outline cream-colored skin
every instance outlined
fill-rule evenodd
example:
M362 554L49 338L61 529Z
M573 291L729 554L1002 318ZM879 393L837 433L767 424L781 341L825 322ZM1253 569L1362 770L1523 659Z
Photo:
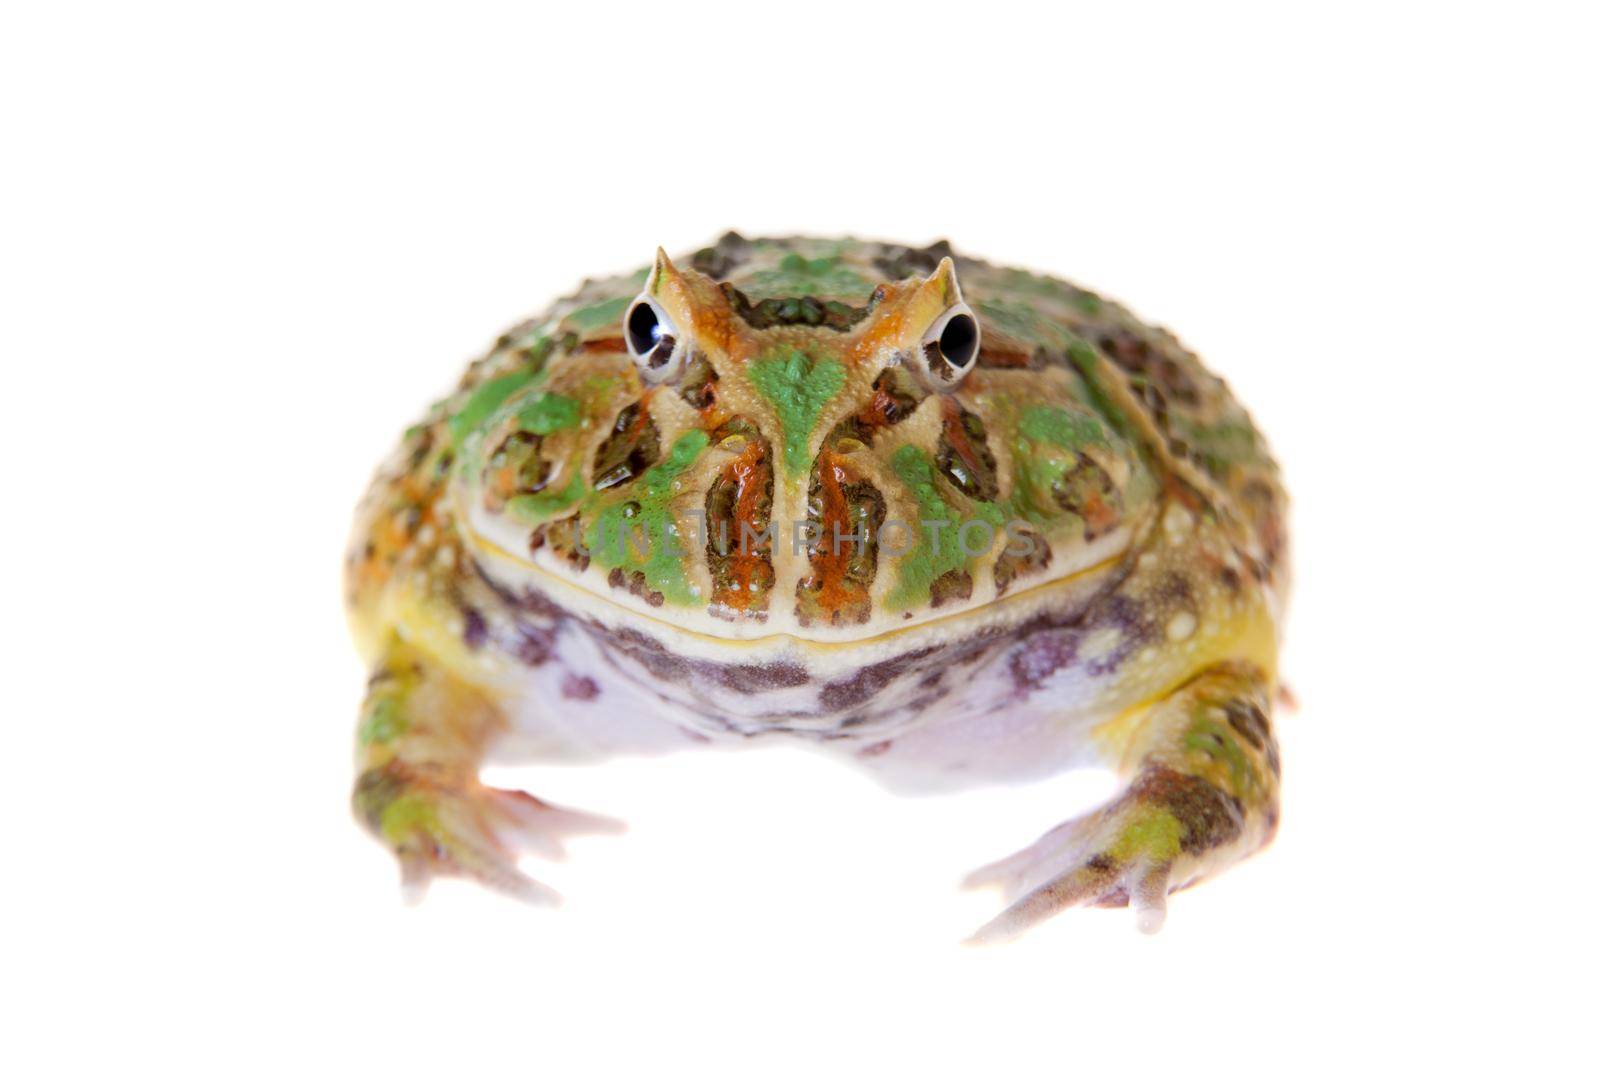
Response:
M438 873L466 874L531 901L553 897L516 865L522 849L558 853L561 835L615 825L478 782L485 758L569 760L783 736L843 753L896 788L921 789L1038 777L1094 763L1118 770L1128 787L1115 801L973 877L1001 885L1011 906L979 935L1004 938L1073 903L1134 904L1144 929L1160 926L1167 895L1260 848L1276 830L1278 759L1269 721L1285 566L1282 489L1261 440L1225 387L1169 336L1073 285L928 249L804 238L750 242L731 234L678 268L663 254L647 272L595 282L507 336L408 437L361 507L347 573L353 631L375 672L362 720L356 811L397 854L410 887Z

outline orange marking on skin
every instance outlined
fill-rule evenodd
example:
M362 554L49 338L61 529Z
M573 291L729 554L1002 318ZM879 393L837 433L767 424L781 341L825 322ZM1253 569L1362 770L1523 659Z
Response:
M961 420L961 407L953 397L944 397L943 402L944 429L947 439L958 456L970 471L976 472L982 469L981 462Z
M844 492L844 485L849 479L849 473L841 464L837 455L829 449L824 449L819 457L818 465L819 487L822 505L822 532L813 556L813 579L817 586L817 603L823 610L830 613L840 612L859 603L865 596L865 590L852 590L845 581L848 566L859 546L841 538L856 533L849 528L848 502ZM835 552L834 531L839 533L841 539Z
M743 533L747 529L759 533L762 528L759 515L759 506L768 480L766 447L760 439L750 441L743 453L730 464L727 472L736 482L737 486L732 518L734 529L725 533L734 552L729 565L734 588L726 590L722 603L740 612L751 608L754 592L753 585L759 578L764 586L772 580L772 565L757 553L753 539L747 540Z
M516 472L507 465L494 472L494 483L491 490L496 499L504 501L514 495L516 488Z
M1099 492L1091 491L1082 504L1082 514L1086 527L1097 536L1115 527L1119 517L1117 511L1108 504Z
M867 428L876 429L891 425L891 414L895 413L899 403L880 383L876 385L873 393L864 409L857 414L858 421Z

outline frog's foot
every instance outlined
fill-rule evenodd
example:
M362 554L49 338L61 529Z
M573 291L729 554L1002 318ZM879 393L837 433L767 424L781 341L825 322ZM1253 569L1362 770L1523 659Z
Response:
M558 860L564 856L563 838L572 834L621 832L623 824L610 818L551 806L524 792L488 787L475 780L453 781L394 763L363 773L357 783L353 800L357 814L398 857L402 875L402 890L409 903L419 900L434 875L465 876L529 904L559 904L560 894L523 873L516 863L523 852Z
M1068 907L1087 904L1135 908L1139 929L1153 933L1163 925L1168 895L1226 867L1268 842L1277 824L1277 753L1265 714L1264 686L1259 672L1233 665L1218 665L1153 707L1140 732L1139 770L1125 792L1106 806L1056 827L1031 846L968 875L966 886L999 886L1009 906L970 939L979 944L1007 940Z
M971 938L978 943L1008 940L1058 912L1075 905L1134 906L1139 929L1152 934L1163 926L1168 893L1191 883L1199 876L1193 853L1210 851L1205 844L1236 840L1243 829L1243 813L1238 804L1208 784L1163 768L1153 768L1122 798L1103 809L1061 825L1018 853L971 873L965 883L969 887L998 886L1010 906Z

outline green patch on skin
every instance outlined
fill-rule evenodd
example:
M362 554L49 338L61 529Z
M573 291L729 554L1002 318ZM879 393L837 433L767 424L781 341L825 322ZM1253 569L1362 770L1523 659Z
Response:
M380 821L380 831L384 839L392 843L404 842L420 831L437 840L440 828L437 814L429 798L408 794L396 798L384 808Z
M1131 820L1122 828L1115 841L1107 851L1116 861L1127 864L1140 860L1169 861L1180 853L1184 826L1173 813L1162 808L1147 809L1139 808Z
M1230 420L1211 424L1204 424L1175 412L1171 417L1171 425L1174 432L1189 443L1192 449L1212 471L1220 474L1237 465L1245 465L1262 462L1262 451L1257 433L1247 419Z
M1074 336L1065 326L1039 311L1029 304L996 299L978 300L975 305L981 316L1010 337L1060 352L1074 341Z
M1066 476L1078 466L1077 452L1090 445L1109 445L1109 439L1104 424L1093 415L1059 407L1038 405L1024 408L1017 425L1018 432L1012 443L1015 478L1011 501L1018 513L1034 523L1048 524L1062 517L1061 509L1056 505L1054 494Z
M841 296L870 294L872 285L857 272L844 265L838 255L808 259L797 253L789 253L780 260L776 268L755 272L748 287L766 294L801 296L824 294Z
M1061 407L1031 406L1024 410L1018 424L1019 433L1031 441L1052 444L1063 449L1075 452L1088 445L1107 443L1104 425L1092 415L1072 411Z
M758 393L775 407L784 436L783 452L786 471L792 479L809 471L811 456L809 442L822 408L839 393L846 379L846 370L842 364L833 360L815 361L801 350L785 346L750 364L747 373Z
M483 382L470 393L458 412L449 419L449 428L453 443L458 446L512 395L535 380L539 372L534 370L522 370Z
M535 434L544 435L576 426L579 420L579 404L574 398L557 393L542 392L533 395L518 411L517 420L520 428Z
M1223 762L1228 770L1234 794L1243 796L1249 786L1255 784L1256 773L1247 756L1227 728L1202 718L1183 736L1185 750L1203 752Z
M1100 355L1082 340L1076 340L1067 348L1068 357L1083 379L1089 401L1106 421L1119 433L1126 437L1133 437L1126 417L1109 395L1099 376Z
M582 500L588 491L584 478L576 470L564 487L558 490L546 489L536 493L520 494L511 498L506 505L507 513L515 519L525 522L537 522L570 508Z
M565 321L582 333L602 326L619 319L633 300L633 296L621 296L585 307L569 313Z
M919 528L912 531L910 550L899 559L898 585L887 595L886 604L891 610L902 611L928 601L934 580L953 570L964 569L970 563L959 542L959 530L963 514L949 505L939 493L935 483L936 469L928 453L914 445L905 444L890 457L892 470L911 491L917 505Z
M1031 522L1048 526L1062 517L1062 511L1054 502L1054 490L1077 464L1075 456L1039 455L1019 439L1013 445L1014 473L1015 479L1011 503L1017 513Z
M1035 297L1069 304L1084 316L1091 318L1097 317L1105 308L1105 302L1097 295L1059 279L1014 268L1005 268L1004 281L1000 289L1009 296ZM1009 306L1021 308L1021 304L1015 301ZM999 314L1007 314L1004 306Z
M710 442L705 430L693 429L678 437L662 460L644 472L627 498L604 506L588 526L583 540L594 562L608 570L620 567L624 572L641 571L649 588L660 593L670 604L697 605L702 599L688 583L684 562L690 547L679 538L669 505L674 491L672 482L692 466Z
M358 739L362 745L390 742L400 736L408 726L401 710L400 701L392 697L383 697L376 700L359 726Z

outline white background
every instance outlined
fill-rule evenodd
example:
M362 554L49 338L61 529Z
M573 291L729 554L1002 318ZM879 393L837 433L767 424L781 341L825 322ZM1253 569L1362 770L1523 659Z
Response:
M466 5L8 4L1 26L0 424L7 462L0 1037L5 1062L725 1063L1262 1062L1480 1054L1551 1063L1593 1057L1596 716L1595 397L1597 33L1578 5L1254 7L753 3L492 10ZM1277 447L1293 496L1297 586L1283 666L1303 709L1281 723L1287 780L1282 835L1267 854L1174 901L1160 937L1138 936L1126 911L1073 912L1005 950L956 946L997 904L954 888L961 872L1023 844L1103 791L1094 779L909 802L809 752L776 749L495 774L558 801L625 817L627 837L579 840L568 863L530 867L569 898L561 911L534 911L459 883L440 883L420 909L400 906L392 863L346 814L354 717L364 675L342 627L338 567L353 503L394 436L502 329L590 275L634 268L658 245L687 250L730 228L929 240L1075 278L1174 328L1232 382Z

